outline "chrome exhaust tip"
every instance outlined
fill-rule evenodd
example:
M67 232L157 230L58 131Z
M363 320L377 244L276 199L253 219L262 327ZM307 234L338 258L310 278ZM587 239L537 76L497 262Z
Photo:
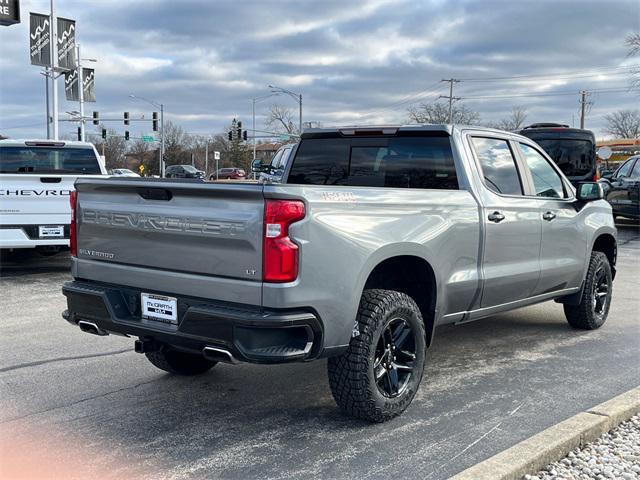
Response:
M106 336L110 334L99 327L94 323L82 320L78 321L78 327L84 332L100 336Z
M225 349L217 347L207 346L202 351L205 358L212 361L227 363L232 364L236 364L240 363L239 360L234 357L231 352Z

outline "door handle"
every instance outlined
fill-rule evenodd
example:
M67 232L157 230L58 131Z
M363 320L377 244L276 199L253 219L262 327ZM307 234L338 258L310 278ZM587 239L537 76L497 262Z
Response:
M488 220L494 222L494 223L498 223L505 219L505 216L498 211L494 211L494 212L488 215Z
M556 214L550 211L547 211L542 215L543 219L547 221L551 221L556 218Z

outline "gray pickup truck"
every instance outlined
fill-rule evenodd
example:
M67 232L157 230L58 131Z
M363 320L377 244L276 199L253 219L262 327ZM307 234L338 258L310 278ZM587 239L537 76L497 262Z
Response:
M219 362L279 363L327 358L330 387L338 406L353 416L380 423L401 413L412 401L423 375L426 348L432 343L436 325L467 322L551 299L561 303L571 327L594 330L604 324L610 307L616 258L616 232L610 207L597 183L581 183L576 191L539 146L523 136L496 130L442 125L413 125L306 130L287 165L283 184L205 183L200 181L153 179L78 179L72 199L73 219L71 230L72 281L62 288L69 304L63 318L84 331L98 335L117 334L137 337L134 348L157 367L170 373L187 375L205 372Z

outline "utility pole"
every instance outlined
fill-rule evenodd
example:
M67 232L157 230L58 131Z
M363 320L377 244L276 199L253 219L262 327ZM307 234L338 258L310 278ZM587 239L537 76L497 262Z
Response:
M583 89L580 93L580 103L581 107L580 112L581 110L580 117L580 129L584 129L585 121L585 113L587 102L586 103L587 91Z
M58 64L57 33L57 18L55 14L55 0L50 0L50 5L51 9L50 16L50 37L51 59L52 67L51 65L52 93L53 139L55 140L59 140L58 119L58 106L57 71Z
M453 125L453 101L462 99L460 97L453 97L453 89L454 83L458 83L462 80L451 78L449 79L442 79L442 82L449 82L449 95L447 96L441 95L437 98L445 98L449 100L448 123Z

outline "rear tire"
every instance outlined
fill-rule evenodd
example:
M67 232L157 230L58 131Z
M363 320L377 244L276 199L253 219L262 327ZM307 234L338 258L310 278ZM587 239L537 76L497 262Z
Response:
M611 267L607 257L603 252L594 251L591 255L590 261L580 302L578 305L564 305L564 313L569 324L573 327L579 329L592 330L601 327L605 322L607 318L611 302L612 292L612 278Z
M426 348L426 339L424 323L419 309L413 299L406 294L390 290L371 289L364 292L361 299L357 317L357 328L346 352L339 356L329 358L328 363L329 382L334 399L340 408L349 415L373 422L384 422L400 414L409 406L417 391L423 374Z
M188 353L179 351L168 346L164 346L159 350L145 353L146 358L156 367L169 373L179 375L187 376L203 374L215 366L217 362L208 360L201 355Z

